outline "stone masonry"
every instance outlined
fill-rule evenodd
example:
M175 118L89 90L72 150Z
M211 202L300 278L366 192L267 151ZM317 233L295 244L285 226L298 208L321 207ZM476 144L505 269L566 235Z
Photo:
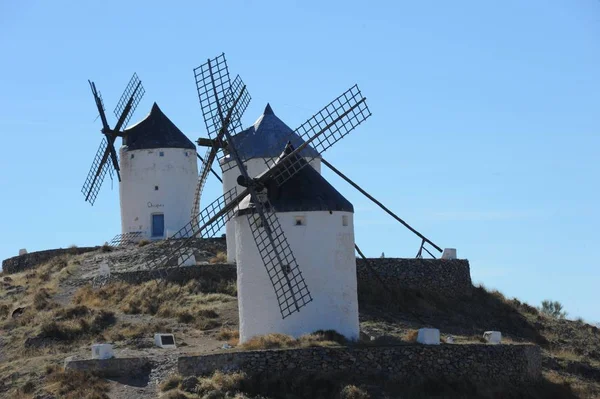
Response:
M55 257L66 254L73 255L77 255L97 250L100 247L75 247L71 248L63 248L33 252L13 257L3 260L2 265L2 270L4 274L10 274L20 272L24 270L33 268Z
M481 383L520 383L537 380L541 377L541 355L540 348L534 345L486 345L482 344L429 346L412 344L386 347L355 347L286 349L220 353L207 355L179 357L178 370L182 376L191 376L208 375L217 370L226 371L243 371L249 374L268 372L287 371L296 374L342 374L358 380L367 380L373 378L391 378L398 382L413 382L423 379L433 378L454 381L466 380Z

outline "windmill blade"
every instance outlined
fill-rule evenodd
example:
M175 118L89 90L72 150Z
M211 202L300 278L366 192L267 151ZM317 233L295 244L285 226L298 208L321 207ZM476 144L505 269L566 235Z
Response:
M318 152L322 153L349 133L368 118L371 114L366 102L356 84L334 100L296 129L295 133L299 135L305 142L297 148L290 156L298 154L309 145ZM279 186L294 175L306 165L302 157L296 157L294 162L280 162L278 166L270 175ZM288 140L287 136L279 145L282 149ZM272 166L274 158L266 161L268 166ZM310 162L311 158L305 160Z
M95 156L88 174L81 190L85 197L85 200L89 202L93 205L101 186L107 172L112 172L112 165L107 161L108 147L108 142L106 138L103 138Z
M263 184L257 185L257 181L250 178L227 129L222 129L229 145L228 149L239 170L240 174L238 181L244 181L249 183L246 190L250 195L251 200L258 217L249 220L251 230L260 255L276 294L281 314L284 319L293 313L298 311L312 300L305 282L273 208L268 199L268 191ZM266 193L259 196L258 189Z
M122 246L127 245L133 244L141 240L144 234L140 231L136 232L132 232L117 234L108 244L109 246L114 247Z
M212 59L208 59L206 63L194 69L194 72L198 96L207 132L210 138L215 138L225 125L232 132L241 127L241 118L247 107L251 99L239 74L232 83L230 79L227 63L224 53ZM230 118L229 123L225 123L225 116L232 107L234 109ZM236 100L241 92L245 92L244 96L240 100Z
M114 110L114 113L119 122L122 118L122 122L114 129L118 131L127 127L128 123L145 93L145 90L141 83L141 82L136 73L135 72L126 87L118 103ZM127 104L131 104L127 110Z
M185 225L171 237L168 237L152 254L152 259L148 265L149 269L154 270L165 269L174 258L180 265L188 260L193 254L195 240L199 238L207 238L215 236L234 215L234 209L244 196L237 196L237 188L234 187L207 206L195 219L200 221L200 226L192 220Z
M235 79L234 83L226 93L223 100L224 107L219 106L217 111L213 116L218 118L219 122L213 120L212 127L220 126L215 140L220 141L227 134L232 123L237 120L240 127L239 118L249 104L250 96L247 91L246 87L239 76ZM200 207L200 198L209 173L212 169L212 165L220 149L214 146L208 149L205 156L196 187L192 212L192 221L197 223L196 216ZM203 101L199 91L200 104ZM218 104L220 100L217 98L216 103ZM227 113L223 116L222 111ZM220 121L224 122L221 125Z
M232 109L230 120L227 128L229 132L235 134L242 126L241 119L251 100L251 97L246 89L244 95L237 102L236 100L245 85L239 75L237 75L230 87L226 92L224 98L219 100L221 104L220 108L226 114ZM221 120L217 115L217 119L214 122L216 126L221 126Z
M194 222L197 226L200 221L196 218L200 210L200 201L203 190L208 176L208 172L211 170L209 162L212 164L216 155L216 151L211 147L206 152L206 154L202 162L202 164L195 190L194 199L192 210L192 222Z
M248 221L258 250L276 295L281 315L283 319L298 311L312 301L312 298L297 262L289 245L277 217L270 202L266 199L265 203L253 202L259 215L249 214Z
M96 88L95 83L89 80L88 82L92 91L96 105L97 106L102 123L103 127L103 132L107 132L110 130L105 113L105 109L102 97L100 92Z

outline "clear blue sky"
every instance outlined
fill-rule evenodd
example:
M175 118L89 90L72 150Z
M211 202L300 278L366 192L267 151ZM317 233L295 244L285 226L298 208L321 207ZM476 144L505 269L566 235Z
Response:
M224 51L232 72L241 74L254 97L243 123L252 124L269 101L278 116L294 128L355 82L368 98L373 115L368 122L325 153L326 158L442 247L456 247L460 256L470 259L473 280L536 305L546 298L562 301L570 315L600 322L598 261L600 213L599 165L600 131L600 2L596 0L408 1L304 1L183 2L131 1L74 2L56 1L0 2L0 133L3 141L0 162L0 259L15 255L20 247L32 250L101 244L119 232L118 185L106 180L95 207L84 202L80 189L101 137L87 78L96 80L108 110L112 110L132 72L137 71L147 92L132 122L147 114L153 101L192 139L205 135L191 69ZM327 170L324 175L356 205L356 241L369 256L412 257L417 252L419 240ZM215 199L220 188L213 177L205 193Z

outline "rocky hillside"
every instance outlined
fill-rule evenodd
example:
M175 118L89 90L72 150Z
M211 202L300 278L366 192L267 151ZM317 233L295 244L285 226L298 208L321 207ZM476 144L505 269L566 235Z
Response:
M485 330L501 330L506 342L534 342L543 348L544 381L534 387L479 387L471 384L459 385L435 381L411 387L388 384L355 385L348 381L331 381L319 376L313 381L297 381L290 375L290 381L257 381L245 375L216 375L211 378L182 380L175 373L176 359L180 354L221 351L224 344L236 346L237 320L236 282L225 274L214 273L181 284L161 281L147 281L135 285L119 281L112 281L100 287L96 285L102 264L110 264L111 273L126 272L142 267L144 257L156 250L156 244L145 244L118 249L106 247L84 254L58 256L36 267L19 273L0 276L0 398L153 398L158 396L174 398L209 397L334 397L355 398L378 397L476 397L588 398L600 397L600 332L598 328L581 322L553 319L541 314L533 307L477 286L470 297L451 300L404 290L386 290L374 284L359 284L361 336L371 344L391 344L413 340L415 329L428 326L439 328L444 338L453 336L456 343L478 342ZM90 358L90 344L95 342L112 342L117 356L146 356L152 359L152 368L132 379L106 380L92 375L64 372L61 367L66 357ZM224 257L222 240L198 242L197 259L199 264L212 264L217 270ZM332 337L310 337L297 341L281 338L261 341L257 345L345 345ZM177 350L166 352L152 346L153 332L174 332L178 346Z

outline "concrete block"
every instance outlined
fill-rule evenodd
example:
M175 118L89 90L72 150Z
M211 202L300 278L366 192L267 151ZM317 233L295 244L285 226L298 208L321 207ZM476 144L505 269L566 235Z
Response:
M20 249L18 255L19 253L19 257L20 256L24 255L28 253L26 249L24 248L22 249Z
M106 262L102 262L99 266L99 270L98 272L99 276L110 276L110 268L108 263Z
M418 330L417 342L422 344L429 345L440 345L440 333L438 329L430 328L423 328Z
M442 259L448 260L452 260L457 259L457 250L454 248L445 248L443 251L441 258Z
M501 332L497 331L488 331L484 332L483 337L487 343L494 344L500 344L501 342Z
M108 344L93 344L92 347L92 359L109 359L114 357L114 353L113 350L112 345Z
M196 259L194 254L192 253L187 253L186 256L181 256L178 262L180 267L195 266L196 266ZM185 260L183 259L187 256L190 256Z
M175 349L176 347L174 336L173 334L168 334L156 333L154 336L155 345L162 348L169 349Z

